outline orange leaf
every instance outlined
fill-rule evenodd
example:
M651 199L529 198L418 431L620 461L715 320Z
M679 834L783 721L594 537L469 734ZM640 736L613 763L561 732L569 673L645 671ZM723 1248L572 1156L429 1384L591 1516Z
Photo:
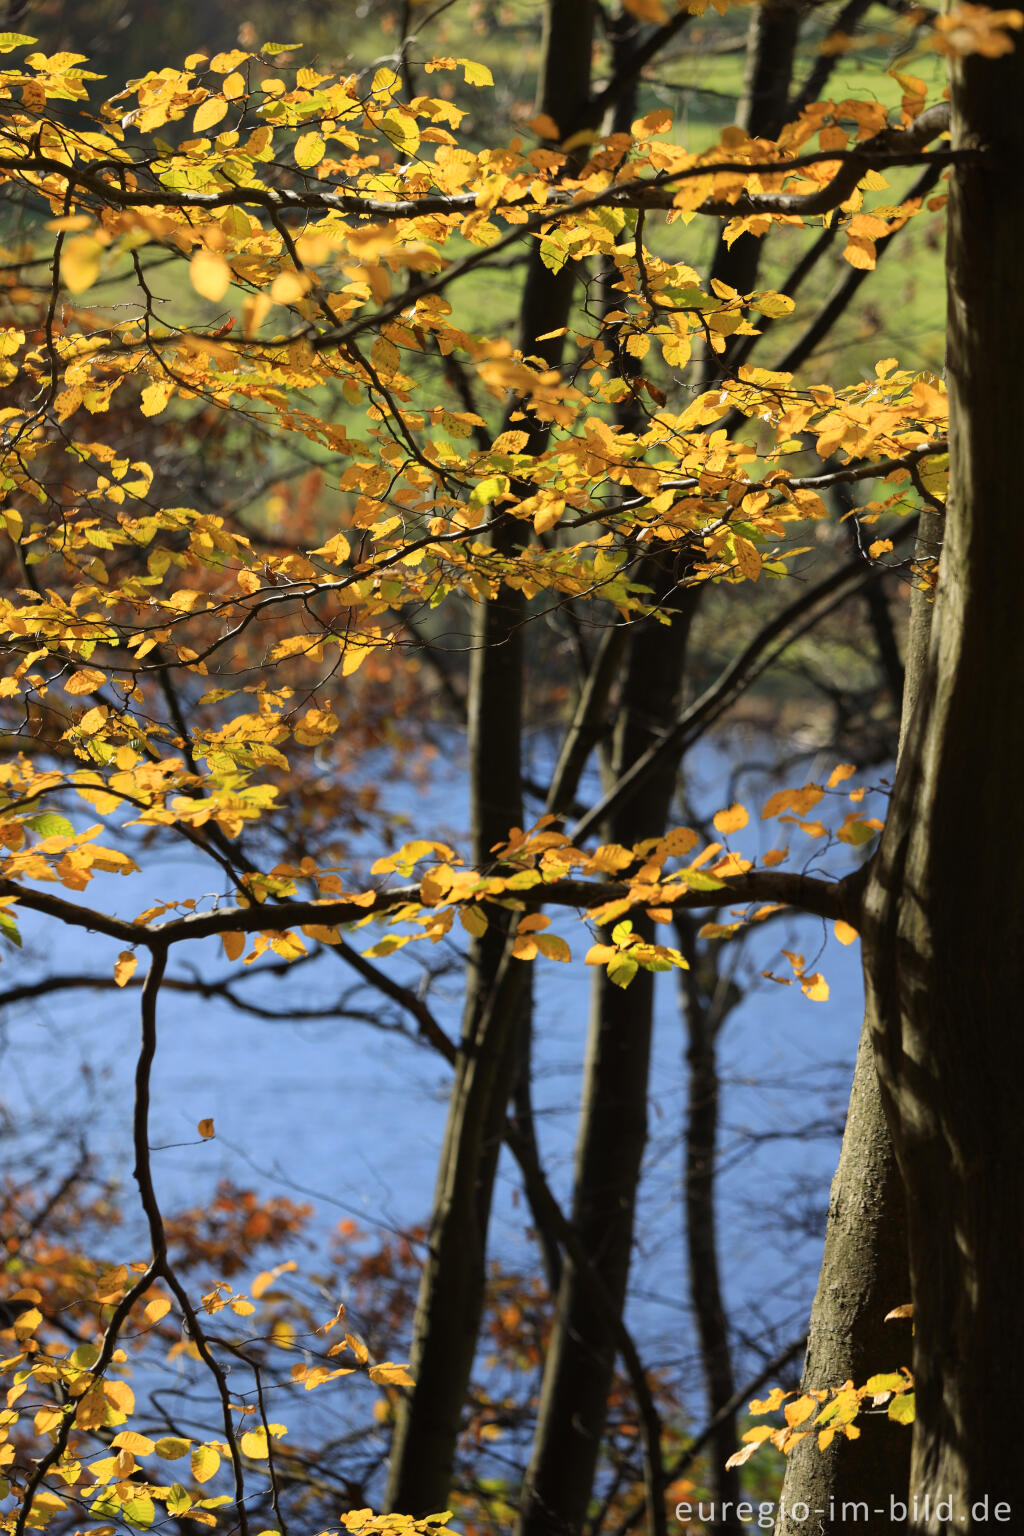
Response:
M137 955L131 951L124 951L119 956L114 968L114 979L117 986L124 987L137 970L138 959Z

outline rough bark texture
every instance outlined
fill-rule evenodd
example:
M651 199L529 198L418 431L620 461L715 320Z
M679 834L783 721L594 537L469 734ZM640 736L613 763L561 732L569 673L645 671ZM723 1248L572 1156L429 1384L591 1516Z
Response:
M806 1393L851 1381L860 1386L874 1373L894 1370L910 1362L911 1342L907 1323L883 1321L889 1311L911 1298L903 1187L882 1102L871 1039L873 1019L866 1011L854 1073L841 1152L832 1186L821 1273L811 1314L801 1390ZM910 1435L882 1417L866 1421L859 1441L837 1440L822 1454L813 1438L801 1442L788 1458L775 1536L800 1536L805 1524L784 1513L801 1504L822 1512L820 1536L839 1536L854 1519L853 1510L864 1502L869 1510L889 1511L891 1498L905 1501L910 1475ZM904 671L901 750L918 702L927 653L933 606L926 592L913 593ZM935 556L941 546L942 518L927 510L921 515L916 551L917 559ZM884 1515L873 1516L872 1531L903 1529Z
M801 1386L803 1392L841 1385L850 1378L859 1386L875 1372L896 1370L910 1359L910 1325L883 1321L888 1311L909 1299L904 1210L901 1184L880 1100L868 1022L861 1035L840 1159L832 1186L824 1256L810 1322L808 1344ZM905 1499L909 1480L910 1432L881 1418L866 1419L859 1441L837 1440L822 1453L813 1434L799 1444L787 1461L776 1536L806 1536L807 1521L785 1513L803 1504L817 1513L811 1529L823 1536L837 1536L852 1526L856 1501L865 1501L868 1509L888 1511L890 1498ZM887 1519L874 1518L865 1528L874 1533L891 1528Z
M865 971L875 1020L874 1044L886 1109L907 1194L917 1393L907 1530L918 1535L992 1529L996 1504L1008 1505L1003 1519L1019 1526L1024 1510L1024 1468L1015 1413L1023 1349L1020 1301L1024 1283L1024 1125L1019 1096L1024 1067L1024 1034L1017 1023L1024 989L1024 952L1019 933L1020 850L1024 839L1024 804L1018 791L1024 724L1017 693L1024 666L1019 580L1024 554L1024 525L1019 506L1021 385L1024 315L1019 266L1024 242L1024 54L1019 47L1006 58L958 60L951 72L954 146L981 152L952 173L949 210L947 367L950 393L951 488L932 637L918 711L908 735L887 826L865 904Z

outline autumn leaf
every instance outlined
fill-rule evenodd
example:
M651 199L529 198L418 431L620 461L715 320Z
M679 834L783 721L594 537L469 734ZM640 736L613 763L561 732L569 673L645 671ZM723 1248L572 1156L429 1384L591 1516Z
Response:
M207 1482L216 1474L221 1462L220 1453L213 1447L209 1445L195 1446L191 1453L190 1462L193 1477L201 1484Z
M135 973L138 963L138 957L134 952L124 951L119 956L114 968L114 979L117 987L124 987Z
M215 1134L214 1123L213 1118L206 1118L198 1122L197 1129L200 1136L204 1140L213 1138Z
M398 1386L406 1386L411 1387L415 1385L413 1378L409 1375L407 1366L388 1362L370 1366L368 1372L370 1379L379 1385Z
M192 258L190 265L190 280L195 291L203 297L213 302L217 302L223 298L231 282L231 270L227 262L214 252L200 248Z
M749 824L749 813L740 803L734 803L732 806L715 814L713 821L716 830L725 835L741 830Z
M223 948L228 959L233 962L238 960L244 952L246 945L246 935L240 932L226 931L220 935Z
M90 236L80 235L67 241L61 253L60 264L61 279L71 293L76 294L87 291L96 281L99 275L100 263L104 248L96 239Z

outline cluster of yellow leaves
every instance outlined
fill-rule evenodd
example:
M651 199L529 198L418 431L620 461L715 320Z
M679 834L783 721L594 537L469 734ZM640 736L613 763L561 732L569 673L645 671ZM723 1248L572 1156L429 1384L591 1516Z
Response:
M748 1408L754 1416L782 1411L785 1422L781 1427L758 1426L743 1433L744 1447L729 1458L727 1467L740 1467L766 1442L787 1455L810 1434L816 1433L818 1449L825 1450L838 1435L851 1440L859 1438L862 1429L855 1421L862 1412L876 1412L885 1407L888 1419L906 1426L914 1422L914 1383L910 1372L904 1368L901 1372L875 1374L859 1389L851 1380L839 1387L817 1390L799 1395L775 1388L766 1399L752 1401Z
M216 1511L232 1502L228 1493L205 1496L201 1491L230 1461L232 1448L225 1440L198 1440L177 1435L153 1436L129 1426L137 1406L131 1386L117 1374L97 1375L100 1351L96 1344L84 1343L71 1350L53 1343L42 1347L34 1337L43 1320L37 1307L23 1312L16 1322L17 1352L0 1362L0 1374L11 1379L0 1421L0 1497L23 1492L21 1479L14 1476L15 1437L27 1430L52 1446L64 1435L64 1445L35 1496L29 1518L31 1528L43 1528L72 1505L84 1506L93 1521L117 1521L132 1529L148 1530L166 1514L212 1528L217 1524ZM361 1339L348 1333L329 1353L350 1350L368 1378L387 1393L413 1384L405 1366L389 1362L373 1363ZM237 1450L245 1461L267 1462L273 1441L288 1433L283 1423L263 1423L245 1430L243 1417L255 1411L241 1406L242 1422L236 1433ZM148 1266L142 1263L113 1268L95 1278L91 1299L108 1310L116 1306ZM203 1310L212 1314L226 1307L245 1317L253 1313L253 1305L221 1281L202 1300ZM356 1369L296 1365L291 1378L308 1389ZM166 1296L154 1295L140 1311L147 1330L166 1317L172 1305ZM256 1277L251 1292L261 1298L282 1274L296 1269L295 1261L285 1261ZM184 1480L165 1482L145 1466L152 1457L163 1463L185 1461ZM97 1432L107 1446L107 1455L86 1454L81 1436ZM403 1526L410 1534L435 1530L448 1517L434 1517L424 1525L409 1520ZM267 1342L291 1348L292 1331L275 1329ZM119 1372L128 1366L124 1349L116 1347L109 1368ZM383 1532L386 1526L373 1520L341 1528ZM168 1358L195 1345L183 1341L171 1344ZM21 1292L22 1297L39 1299L37 1292ZM67 1435L69 1414L74 1419L71 1434ZM38 1407L40 1392L46 1405Z

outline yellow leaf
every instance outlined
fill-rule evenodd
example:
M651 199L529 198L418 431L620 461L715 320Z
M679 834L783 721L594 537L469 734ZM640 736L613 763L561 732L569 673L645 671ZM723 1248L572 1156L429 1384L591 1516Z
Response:
M224 297L231 282L231 270L227 262L220 256L212 252L201 248L194 255L190 264L190 277L193 288L203 297L213 302L217 302Z
M79 235L66 242L61 253L60 272L62 281L71 293L81 293L91 287L98 277L103 246L91 236Z
M192 1473L198 1483L205 1483L214 1476L220 1465L221 1459L219 1452L213 1447L208 1445L199 1445L192 1451L190 1461Z
M311 131L302 134L297 140L294 147L294 157L296 165L302 169L311 169L320 163L325 153L325 141L319 132Z
M78 670L69 677L64 685L65 692L74 695L87 693L95 690L106 682L106 677L104 673L94 668L85 668Z
M542 534L559 522L565 510L565 500L558 498L544 498L534 515L534 529L537 534Z
M386 1362L379 1365L371 1366L369 1372L370 1379L380 1385L411 1386L415 1385L413 1378L409 1375L407 1366Z
M157 1297L148 1302L144 1310L144 1315L148 1323L155 1324L161 1320L171 1309L171 1302L166 1297Z
M810 1001L827 1001L830 994L829 984L820 973L814 973L813 975L801 978L801 987L804 994Z
M756 581L761 573L762 563L762 557L753 542L744 536L736 534L733 538L733 543L738 567L745 578L752 581Z
M234 71L223 80L222 88L224 96L229 100L236 100L245 94L246 84L244 76L240 72Z
M749 815L746 809L739 803L735 803L730 807L718 812L713 819L716 830L725 835L738 831L747 826L749 822Z
M898 1423L907 1424L913 1423L915 1418L915 1395L912 1391L896 1396L889 1403L887 1412L890 1419Z
M218 53L210 60L209 69L215 73L224 74L237 69L240 64L250 59L253 55L240 49L235 49Z
M584 963L588 965L605 965L616 957L618 952L615 946L595 944L587 952Z
M828 788L833 788L850 777L855 771L855 766L851 764L839 764L832 772L828 780Z
M198 1122L197 1129L200 1137L204 1139L211 1139L215 1136L214 1122L212 1118L205 1118Z
M475 937L480 937L488 929L488 920L480 906L472 905L459 909L459 918L462 926L469 934Z
M155 1445L156 1454L163 1459L170 1460L176 1460L188 1455L192 1444L189 1440L176 1437L165 1437L157 1441Z
M269 1459L268 1438L265 1430L261 1428L243 1434L240 1441L240 1448L243 1454L254 1459Z
M793 1427L805 1421L819 1407L815 1398L809 1395L805 1395L785 1405L784 1413L787 1424Z
M119 956L114 968L114 979L117 986L124 987L137 970L138 958L136 954L130 951L124 951Z
M103 1382L103 1394L109 1403L120 1413L127 1416L134 1412L135 1404L135 1397L132 1388L125 1381L113 1380Z
M228 101L221 97L213 96L208 98L199 106L193 118L192 128L195 133L201 134L221 121L225 116L228 110Z
M560 138L560 127L551 116L545 113L540 113L527 121L526 126L541 139L556 141Z
M308 289L310 280L307 275L291 269L287 269L281 272L274 280L270 289L270 297L274 303L285 305L300 299Z
M295 1270L297 1266L295 1261L291 1260L282 1263L270 1271L261 1272L256 1278L251 1288L251 1294L257 1299L261 1298L274 1282L282 1273Z
M834 923L835 936L840 943L847 946L855 942L858 937L858 933L856 929L844 921L839 920Z
M167 404L176 387L173 381L166 379L162 379L154 382L144 388L141 395L141 406L142 414L148 417L154 416L162 411Z
M129 1451L135 1456L145 1456L153 1453L155 1448L154 1442L146 1436L134 1431L121 1431L111 1442L112 1447Z
M464 76L467 84L478 87L485 86L493 86L494 82L490 69L485 65L465 59L459 61L463 66Z

